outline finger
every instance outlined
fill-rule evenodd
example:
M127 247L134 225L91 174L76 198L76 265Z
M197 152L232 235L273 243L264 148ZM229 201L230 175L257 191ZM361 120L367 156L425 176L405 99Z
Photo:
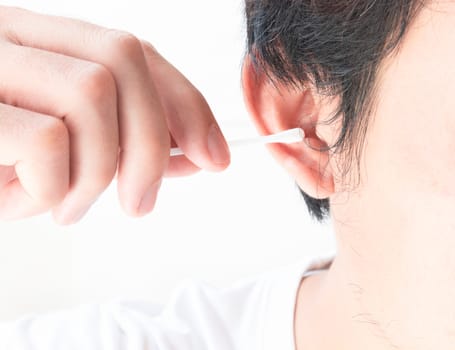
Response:
M166 170L164 174L165 177L171 177L188 176L200 171L200 168L193 163L186 157L183 155L171 157ZM177 144L171 135L171 147L177 147Z
M195 165L187 158L183 156L173 157L169 163L164 175L166 177L179 177L192 175L200 171L200 168Z
M0 104L0 163L4 175L0 192L0 218L5 219L16 219L38 214L46 211L61 201L67 192L69 184L69 139L66 127L62 121L56 118L3 104ZM15 172L11 170L15 167Z
M209 106L204 98L196 88L174 67L168 62L147 42L143 42L144 52L147 60L148 68L155 84L160 87L159 95L166 115L168 127L173 138L189 160L198 167L209 170L218 171L225 169L230 163L230 153L226 142Z
M165 177L175 177L188 176L196 173L201 170L200 168L193 163L186 157L183 155L179 156L175 156L171 157L166 170L164 174ZM177 144L171 135L171 147L177 147Z
M67 126L71 142L70 159L71 174L69 191L62 204L54 209L53 214L57 221L63 224L73 223L79 219L111 181L115 174L117 164L118 142L118 130L115 83L109 72L101 65L33 48L4 44L1 48L3 54L2 65L0 65L0 80L9 83L0 86L0 95L4 97L7 103L17 105L61 118Z
M0 188L4 187L3 186L16 178L17 178L17 175L15 171L14 166L4 166L0 165Z
M120 153L118 182L121 201L126 211L132 215L141 216L153 208L160 181L169 160L169 132L157 91L149 74L140 40L129 34L106 29L90 24L70 19L39 15L24 10L8 9L5 13L5 21L10 33L9 37L22 45L40 48L57 52L102 64L112 73L116 83L118 95L120 135Z

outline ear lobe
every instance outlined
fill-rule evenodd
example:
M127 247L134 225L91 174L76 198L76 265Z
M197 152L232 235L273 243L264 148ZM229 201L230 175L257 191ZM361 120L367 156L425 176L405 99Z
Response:
M321 111L319 107L318 95L310 89L300 90L277 83L272 83L265 74L256 72L249 58L244 61L242 72L242 82L246 106L257 128L261 134L269 134L292 128L301 127L305 133L305 142L293 144L273 144L268 146L273 156L294 178L302 189L313 198L322 199L329 197L334 191L334 184L328 151L318 151L327 147L327 143L316 134Z

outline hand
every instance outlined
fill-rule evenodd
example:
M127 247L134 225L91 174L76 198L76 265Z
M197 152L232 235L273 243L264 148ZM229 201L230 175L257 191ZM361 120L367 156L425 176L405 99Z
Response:
M80 219L110 183L118 170L118 189L121 205L130 216L141 216L152 211L163 176L187 175L201 168L218 172L227 167L230 161L229 150L209 107L201 94L148 43L139 40L131 34L104 28L77 20L42 15L16 8L0 6L0 219L17 219L42 213L52 209L55 220L62 224L74 223ZM185 156L169 159L170 144L183 148Z

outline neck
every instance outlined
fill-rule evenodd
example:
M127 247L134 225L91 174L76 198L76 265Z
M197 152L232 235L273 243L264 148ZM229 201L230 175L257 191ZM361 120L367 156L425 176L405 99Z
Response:
M297 349L381 350L390 349L411 349L416 350L431 349L446 350L455 348L455 216L453 210L453 198L427 197L420 191L421 198L412 197L399 201L370 201L370 203L382 203L382 206L362 203L360 199L351 202L350 207L343 205L343 210L331 210L338 244L337 256L328 272L302 285L299 296L296 324Z

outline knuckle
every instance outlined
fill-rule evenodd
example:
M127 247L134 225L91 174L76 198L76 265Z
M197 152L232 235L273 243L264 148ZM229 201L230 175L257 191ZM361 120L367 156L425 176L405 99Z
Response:
M205 98L199 90L194 87L189 87L186 93L186 95L191 102L197 105L200 104L206 105L207 103Z
M148 62L154 64L161 63L165 60L151 43L147 41L141 40L141 43L144 54Z
M107 102L111 103L116 96L116 88L115 81L109 70L100 64L93 63L87 65L80 74L77 84L77 92L83 101L91 103L96 106L103 105Z
M15 28L18 22L22 21L24 16L33 12L16 6L5 6L1 5L0 8L0 32L3 40L16 44L20 44L20 40L18 38L16 33Z
M153 52L158 54L157 50L156 49L153 44L146 40L142 39L140 39L142 47Z
M60 152L65 149L68 149L69 136L68 131L64 123L61 119L51 117L43 121L37 129L33 130L33 137L31 138L34 145L39 145L38 148L46 152L46 155L51 155L56 152Z
M109 30L107 35L108 39L108 51L111 57L115 59L120 59L135 60L143 57L143 52L142 43L137 37L130 33L125 31Z

